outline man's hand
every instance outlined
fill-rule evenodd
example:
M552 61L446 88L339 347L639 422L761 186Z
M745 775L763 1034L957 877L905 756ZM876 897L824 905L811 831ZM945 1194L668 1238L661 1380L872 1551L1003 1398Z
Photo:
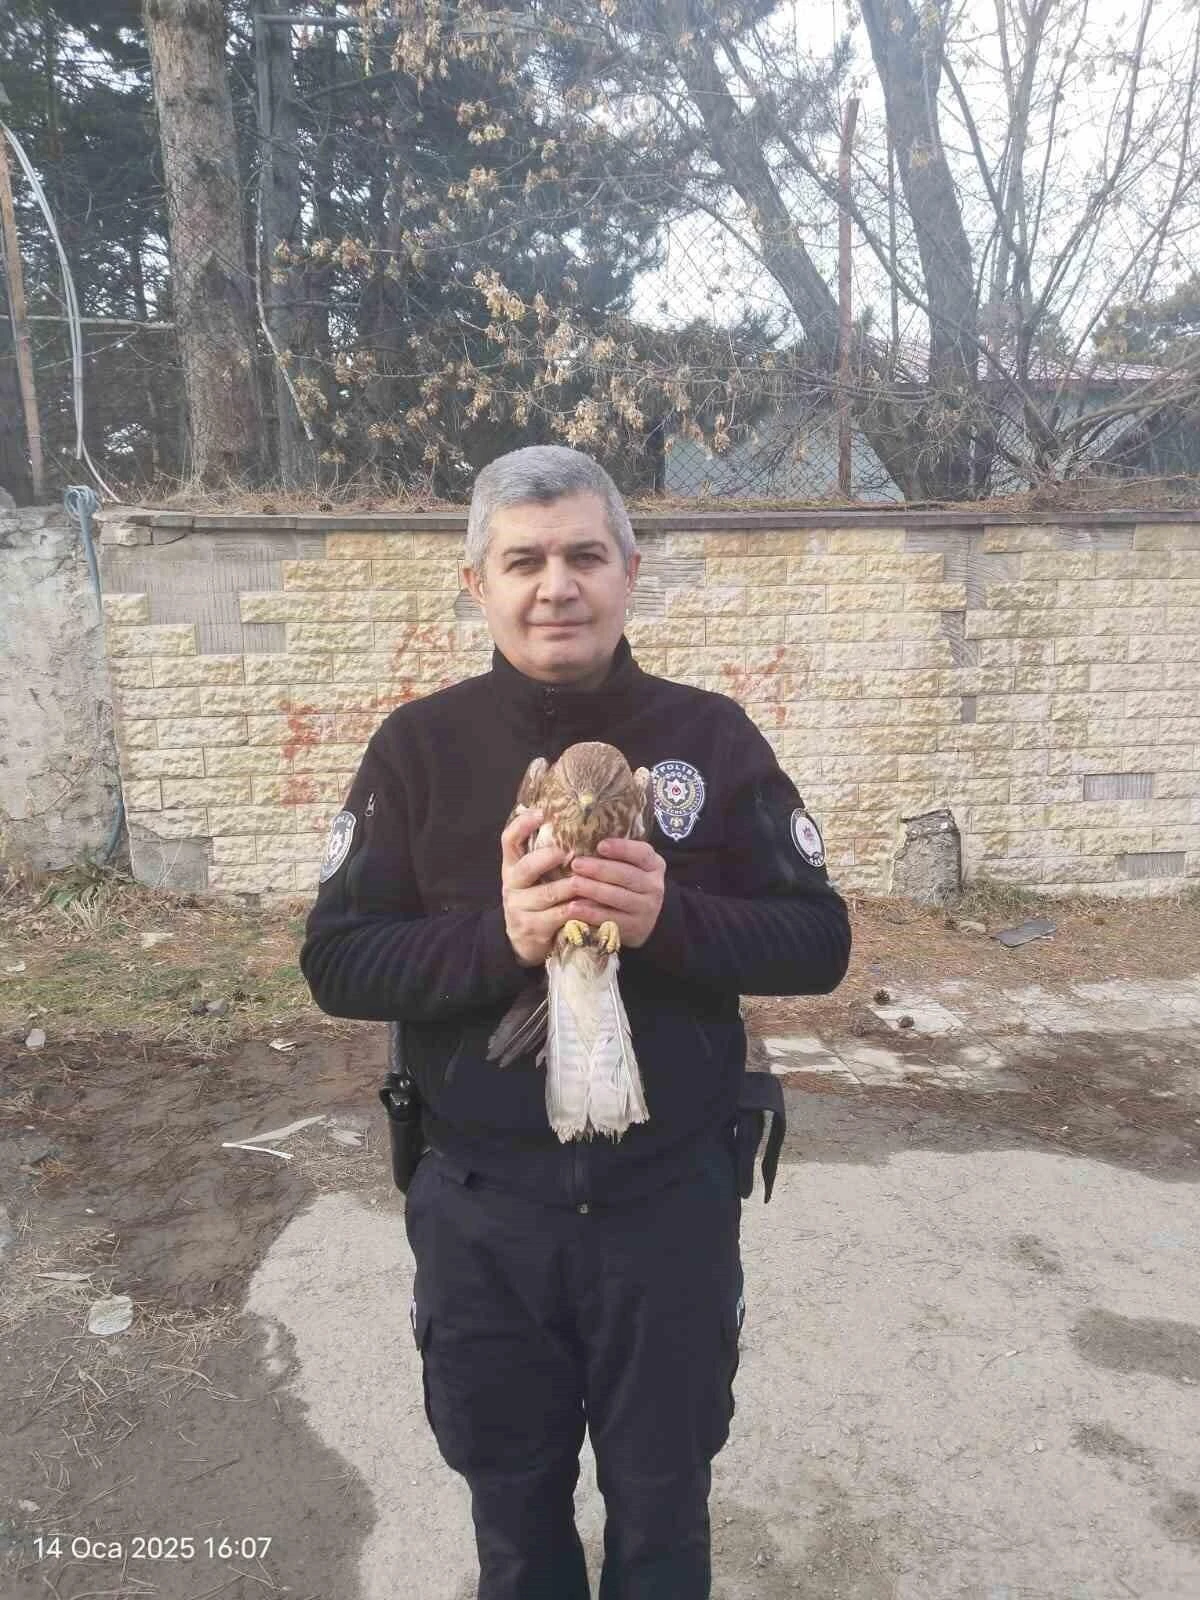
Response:
M567 906L567 916L597 926L606 921L616 922L623 948L637 948L648 939L659 917L664 897L666 862L648 842L614 838L602 841L597 847L600 857L576 857L572 864L573 881L585 880L584 898L573 898Z
M544 963L553 948L554 939L564 922L576 914L569 902L580 885L570 877L543 883L544 874L565 862L565 851L548 845L525 854L525 843L545 819L541 811L526 811L510 822L501 835L502 859L502 897L506 931L517 958L525 966L533 967Z

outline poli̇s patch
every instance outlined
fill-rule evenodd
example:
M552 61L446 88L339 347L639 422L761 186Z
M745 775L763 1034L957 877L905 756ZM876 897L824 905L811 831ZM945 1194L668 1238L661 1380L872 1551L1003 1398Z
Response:
M790 822L791 835L797 851L808 864L814 867L821 867L825 865L825 849L822 837L816 824L803 808L799 807L793 811Z
M324 855L319 874L319 882L324 883L336 873L344 863L350 851L356 827L357 819L352 812L344 810L337 813L332 819Z
M706 797L705 781L697 769L685 761L668 760L656 764L652 770L652 778L655 816L664 835L675 841L683 840L692 830L698 818Z

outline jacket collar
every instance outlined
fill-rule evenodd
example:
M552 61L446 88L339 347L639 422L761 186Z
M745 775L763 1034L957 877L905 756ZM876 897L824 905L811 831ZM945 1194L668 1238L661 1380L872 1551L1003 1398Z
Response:
M633 657L628 641L623 634L615 648L607 677L597 689L584 689L550 684L525 676L494 646L489 681L505 720L524 736L538 740L545 748L542 752L552 759L572 742L592 738L603 738L634 706L642 673Z

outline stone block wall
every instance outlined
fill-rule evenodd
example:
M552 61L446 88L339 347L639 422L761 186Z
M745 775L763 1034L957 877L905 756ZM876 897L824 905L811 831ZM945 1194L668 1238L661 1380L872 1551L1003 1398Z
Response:
M628 638L643 668L734 696L762 729L825 830L833 875L844 889L886 894L907 817L948 805L962 830L965 871L1045 890L1132 894L1170 891L1200 877L1200 514L1167 522L1127 512L1037 521L954 513L682 513L634 517L644 558ZM491 642L459 580L463 517L208 517L124 510L105 514L102 550L108 651L134 866L141 880L227 892L311 894L328 819L339 806L369 734L392 706L489 667Z

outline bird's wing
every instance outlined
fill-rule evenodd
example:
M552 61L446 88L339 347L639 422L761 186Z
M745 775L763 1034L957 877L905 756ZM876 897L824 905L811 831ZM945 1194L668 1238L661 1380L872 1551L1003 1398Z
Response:
M510 817L516 815L523 810L535 808L539 805L543 783L549 768L549 764L545 757L540 756L533 759L526 771L519 786L514 810Z
M520 1056L541 1046L545 1037L546 1015L546 984L544 979L521 991L489 1038L486 1059L497 1061L501 1068L509 1067ZM550 767L546 758L538 756L530 764L520 782L515 806L509 817L509 822L524 811L541 804ZM526 854L536 848L545 825L526 840Z
M652 775L648 769L642 767L635 770L633 775L639 798L639 805L632 821L629 836L634 839L647 839L653 826L654 818L654 800Z
M489 1039L486 1059L498 1061L500 1068L506 1068L521 1056L541 1047L545 1038L547 1019L547 984L544 976L520 993Z

